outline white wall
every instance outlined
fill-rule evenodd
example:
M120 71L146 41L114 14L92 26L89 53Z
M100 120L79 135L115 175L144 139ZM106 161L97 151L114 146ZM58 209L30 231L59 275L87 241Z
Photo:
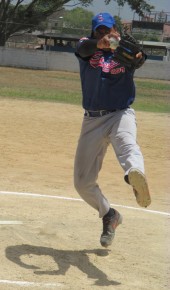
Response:
M0 47L0 66L16 67L21 68L39 69L48 70L58 70L65 71L78 72L79 68L78 61L75 56L74 53L46 51L26 49L22 49L8 48ZM170 80L170 61L157 61L147 60L146 62L140 69L136 70L135 75L136 77L156 79Z

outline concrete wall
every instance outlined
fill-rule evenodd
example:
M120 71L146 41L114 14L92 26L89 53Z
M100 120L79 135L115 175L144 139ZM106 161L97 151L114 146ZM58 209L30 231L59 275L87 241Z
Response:
M8 48L0 47L0 66L16 67L21 68L39 69L46 70L59 70L64 71L79 72L79 67L78 62L74 54L75 53L60 52L46 51L26 49L20 49ZM145 78L166 80L170 80L170 61L159 61L147 60L146 62L140 69L136 70L135 75L136 77Z

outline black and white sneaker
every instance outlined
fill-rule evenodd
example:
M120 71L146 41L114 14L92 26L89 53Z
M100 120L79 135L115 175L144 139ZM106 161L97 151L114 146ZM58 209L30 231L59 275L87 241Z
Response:
M112 208L111 207L109 211L103 218L103 231L101 235L100 242L103 247L107 247L111 245L115 235L115 229L116 229L118 225L122 223L122 217L119 212Z
M142 207L146 207L150 205L151 203L151 199L147 182L145 175L140 171L137 169L133 168L129 171L128 176L128 180L129 184L133 187L133 189L136 199L137 203Z

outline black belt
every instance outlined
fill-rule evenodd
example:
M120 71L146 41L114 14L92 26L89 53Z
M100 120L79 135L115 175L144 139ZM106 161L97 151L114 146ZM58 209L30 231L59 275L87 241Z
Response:
M116 110L111 110L109 111L105 110L93 111L89 111L85 110L85 112L84 116L93 117L101 117L108 114L118 111L122 110L120 109L114 109Z

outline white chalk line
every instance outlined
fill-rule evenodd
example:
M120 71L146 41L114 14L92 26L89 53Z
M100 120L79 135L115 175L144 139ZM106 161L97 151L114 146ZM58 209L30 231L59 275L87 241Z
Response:
M38 287L59 287L64 286L60 283L38 283L34 282L22 281L18 281L4 280L0 280L0 284L7 284L22 286L31 287L29 286Z
M21 192L16 192L0 191L0 194L3 195L16 195L25 196L36 197L41 198L39 197L48 198L58 199L65 200L78 201L85 202L82 199L78 198L74 198L61 196L47 195L31 193ZM168 212L159 211L155 210L151 210L142 208L138 208L130 206L121 205L115 204L111 204L112 206L134 210L142 211L148 213L158 214L161 215L170 216L170 213Z
M39 197L56 199L67 200L84 202L83 200L79 198L75 198L59 196L47 195L31 193L21 192L16 192L0 191L0 194L3 195L16 195L23 196L36 197L41 198ZM0 280L0 284L16 285L20 286L33 287L61 287L64 286L60 283L40 283L24 281L18 281L4 280ZM129 206L120 205L116 204L111 204L112 206L124 208L133 210L137 210L146 212L151 213L163 215L170 216L170 213L159 211L145 209L141 208L137 208ZM15 221L3 221L0 223L6 222L7 224L11 222L13 222L17 224L23 222Z
M19 225L24 223L21 221L0 221L0 225Z

